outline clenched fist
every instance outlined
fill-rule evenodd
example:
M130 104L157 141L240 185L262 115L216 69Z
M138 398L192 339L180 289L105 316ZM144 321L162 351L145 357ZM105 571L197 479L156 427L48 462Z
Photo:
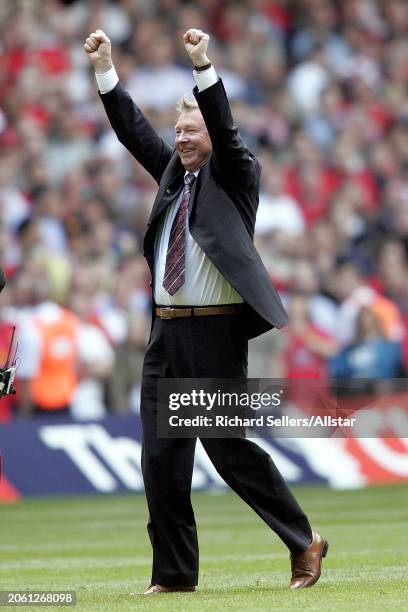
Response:
M83 46L90 59L96 73L101 74L108 71L113 65L111 55L111 43L108 37L102 30L99 29L90 34Z
M207 55L207 50L210 36L198 29L190 29L184 34L183 39L186 50L194 66L200 67L210 63L210 61Z

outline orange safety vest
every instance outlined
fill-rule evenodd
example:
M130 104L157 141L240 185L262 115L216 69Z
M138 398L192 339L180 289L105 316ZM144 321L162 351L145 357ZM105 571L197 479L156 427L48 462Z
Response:
M38 373L31 381L31 396L33 403L43 409L52 411L65 407L69 404L78 382L77 366L78 362L78 335L79 321L75 315L67 310L61 309L60 315L56 321L51 322L45 322L40 319L34 320L41 336L41 350L40 365Z
M381 295L377 295L371 305L371 309L377 316L381 323L383 331L387 339L393 341L398 341L402 339L403 333L403 326L401 314L397 306L390 300Z

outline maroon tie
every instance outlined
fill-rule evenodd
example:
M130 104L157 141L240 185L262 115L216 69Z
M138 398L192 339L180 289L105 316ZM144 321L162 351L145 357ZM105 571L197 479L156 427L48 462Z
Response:
M196 178L194 174L188 173L184 178L185 183L181 198L181 202L173 222L169 239L165 267L163 283L163 287L170 295L174 295L179 288L185 283L185 260L186 238L186 221L189 201L192 184Z

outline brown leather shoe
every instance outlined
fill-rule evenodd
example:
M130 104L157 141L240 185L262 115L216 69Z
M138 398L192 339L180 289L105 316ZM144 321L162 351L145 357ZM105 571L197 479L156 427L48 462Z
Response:
M150 595L163 593L184 592L195 592L196 588L195 586L183 586L167 587L160 585L156 584L152 584L142 593L131 593L131 595Z
M293 589L304 588L313 586L318 580L321 574L321 568L322 558L326 556L328 549L328 542L324 539L316 532L312 532L313 538L311 545L301 554L295 557L291 554L292 579L291 577L290 588Z

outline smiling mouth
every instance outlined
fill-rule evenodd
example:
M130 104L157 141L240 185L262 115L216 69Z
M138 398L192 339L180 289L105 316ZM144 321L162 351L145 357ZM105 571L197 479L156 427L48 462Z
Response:
M182 154L190 153L194 152L194 149L184 149L182 150L181 151Z

